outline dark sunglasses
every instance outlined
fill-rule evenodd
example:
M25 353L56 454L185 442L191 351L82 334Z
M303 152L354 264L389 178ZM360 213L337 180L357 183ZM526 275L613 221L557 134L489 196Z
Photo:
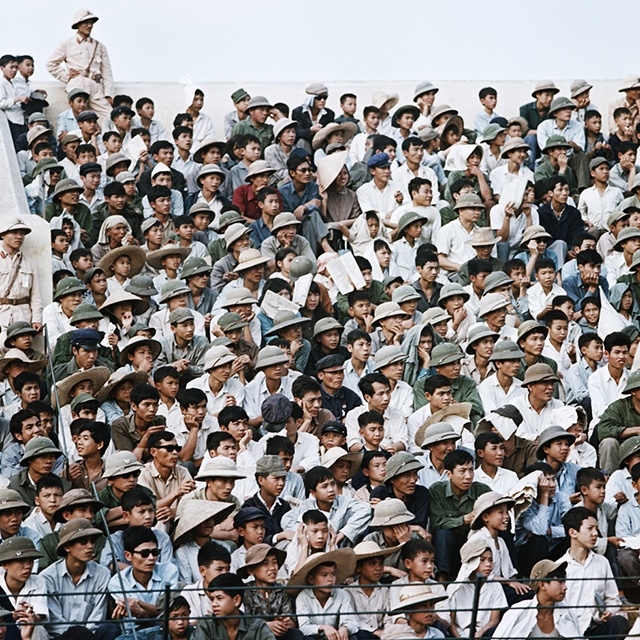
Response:
M139 477L141 472L138 470L123 474L116 476L123 479L125 479L135 478Z
M317 100L327 100L328 98L328 94L320 94L322 95L318 95L314 98Z
M158 557L160 554L160 549L156 547L156 548L152 549L134 550L133 553L139 555L143 558L148 558L149 556Z
M95 543L96 539L96 537L92 536L82 536L84 537L77 538L73 541L82 545L86 545L90 543Z
M162 449L170 453L174 452L179 453L182 451L182 447L179 445L158 445L154 448Z

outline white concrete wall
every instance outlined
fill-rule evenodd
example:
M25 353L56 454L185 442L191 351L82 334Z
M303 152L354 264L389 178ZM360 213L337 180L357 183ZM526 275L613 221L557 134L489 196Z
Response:
M440 89L435 104L445 103L456 107L470 126L481 108L476 95L482 87L490 85L498 90L498 113L506 117L516 116L520 105L532 100L530 94L537 80L496 82L488 81L433 81ZM229 95L241 86L252 95L263 95L273 102L284 102L292 109L303 101L305 83L259 83L239 81L234 83L205 83L199 86L205 93L204 111L213 119L217 134L223 134L223 116L233 108ZM155 101L156 115L170 134L173 117L186 109L183 87L177 83L140 83L116 84L117 92L128 94L135 100L146 95ZM349 91L358 95L358 117L361 117L362 109L369 104L375 90L398 93L400 97L399 105L411 103L417 81L380 84L370 81L327 82L330 92L328 106L339 114L339 95ZM609 103L622 96L617 92L621 80L599 80L589 82L595 86L591 93L592 102L598 106L605 117L604 124L606 128L606 113ZM47 114L53 122L60 111L67 107L66 96L60 83L35 83L48 91L51 105ZM569 86L572 80L560 80L555 82L561 91L560 95L569 96Z

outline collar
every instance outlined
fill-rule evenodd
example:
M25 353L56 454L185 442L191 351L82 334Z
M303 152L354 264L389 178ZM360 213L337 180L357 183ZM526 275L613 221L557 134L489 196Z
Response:
M90 36L84 38L80 36L78 36L76 37L76 41L78 44L82 44L83 42L92 43L94 42L93 38Z

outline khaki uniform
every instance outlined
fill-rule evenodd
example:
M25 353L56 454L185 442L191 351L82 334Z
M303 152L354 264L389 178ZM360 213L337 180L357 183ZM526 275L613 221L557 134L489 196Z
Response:
M110 120L111 106L105 97L114 97L114 84L111 66L107 51L105 46L91 37L83 39L77 35L60 43L51 56L47 63L47 70L57 79L66 84L66 91L76 88L81 88L88 93L90 97L88 107L97 113L101 121ZM80 74L74 78L69 77L69 69L77 70Z
M0 331L5 332L8 326L14 322L22 320L31 323L42 323L42 315L43 307L35 265L20 251L12 257L0 248ZM7 290L12 279L15 269L19 269L17 275L8 292Z

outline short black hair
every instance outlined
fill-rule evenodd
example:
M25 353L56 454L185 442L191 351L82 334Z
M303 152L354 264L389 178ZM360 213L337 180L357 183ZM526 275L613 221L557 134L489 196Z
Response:
M500 435L494 432L487 432L479 434L475 439L474 446L475 451L484 451L484 450L488 444L498 445L503 443L504 441Z
M9 430L12 435L20 434L22 430L22 426L24 421L31 418L35 417L39 419L39 415L35 412L27 408L28 409L22 409L16 412L11 418L9 422Z
M412 538L403 545L401 552L401 557L402 561L415 559L420 553L429 553L435 555L435 550L432 544L422 538Z
M576 257L576 264L579 266L589 265L596 266L601 265L603 262L602 256L594 249L586 249L586 250L579 252Z
M304 480L306 492L309 494L314 491L319 483L329 480L333 480L334 476L330 469L322 466L316 466L307 471Z
M483 88L479 91L479 99L483 99L490 95L493 95L497 97L497 90L492 87L488 86Z
M105 198L109 198L115 196L126 196L124 185L118 182L111 182L104 187L103 194Z
M586 467L578 470L576 478L576 491L579 492L582 487L588 488L593 481L605 481L605 477L602 471L593 467ZM633 465L635 467L640 465Z
M179 373L175 367L169 365L165 365L156 369L153 374L153 378L154 382L158 383L162 381L168 377L174 379L179 380Z
M521 270L526 270L526 265L523 260L518 258L513 259L508 261L504 263L503 268L504 273L508 275L516 269Z
M306 393L313 392L321 393L321 387L317 380L307 375L299 375L294 381L291 386L291 391L293 398L298 398L302 399Z
M376 383L383 384L390 388L390 383L388 378L380 372L373 372L375 373L368 374L361 378L358 384L358 387L363 396L368 395L373 397L374 391L373 384Z
M539 270L544 269L551 268L555 271L558 271L554 262L551 258L542 257L537 260L534 267L536 274Z
M595 512L584 507L579 506L571 508L563 517L562 522L567 537L569 537L569 531L572 529L576 531L580 530L583 521L592 518L597 520L597 516Z
M579 337L578 342L578 349L580 350L584 347L588 346L592 341L596 341L602 344L603 342L601 337L596 333L592 331L583 334Z
M232 434L226 431L216 431L211 433L207 437L206 444L207 450L212 451L217 450L220 445L223 441L230 441L236 443L235 439Z
M473 258L467 262L468 272L469 277L473 276L474 277L481 273L493 273L493 267L489 261L476 258Z
M139 545L149 542L154 542L158 544L157 538L154 532L150 529L144 526L130 526L124 530L122 537L123 546L125 551L132 553Z
M198 551L197 558L198 566L208 568L214 561L219 561L230 565L231 561L231 557L229 552L225 547L212 540L205 543Z
M172 431L164 430L162 431L154 432L149 436L147 444L147 449L150 450L150 449L158 446L161 441L171 441L175 439L175 435Z
M146 383L142 383L134 386L131 392L130 401L132 405L135 404L137 405L141 402L149 399L159 401L160 399L158 390L154 387Z
M356 95L352 93L346 93L342 95L341 95L339 100L341 105L342 104L348 99L357 99Z
M155 201L160 198L171 198L171 189L163 185L153 185L149 190L147 194L147 198L150 203Z
M366 258L362 256L356 256L355 260L361 272L368 270L372 270L372 266L369 260Z
M630 348L631 344L631 340L629 336L625 333L621 332L612 332L605 337L604 342L604 350L607 352L611 352L612 349L617 346Z
M558 309L553 309L549 311L544 315L544 324L549 328L554 320L558 320L568 322L568 318L564 312Z
M295 449L294 445L287 437L276 435L267 440L265 451L265 455L277 455L280 453L284 453L288 455L295 455Z
M120 505L123 511L130 513L135 507L153 505L153 500L150 494L141 487L135 487L123 493L120 500Z
M474 183L470 179L466 178L461 178L456 180L452 183L450 187L450 191L451 195L455 194L459 194L464 188L470 188L468 187L474 188Z
M565 176L559 175L553 175L547 179L547 191L554 191L557 185L563 186L568 185L568 181Z
M156 155L162 150L169 149L174 150L173 144L167 140L158 140L151 145L148 152L152 155ZM177 126L179 125L174 125Z
M467 465L465 464L473 463L473 457L469 452L462 449L456 449L449 452L445 457L443 463L445 470L453 472L456 466Z
M347 334L347 344L352 345L358 340L362 339L366 341L370 344L372 340L370 334L363 330L358 328L351 331Z
M321 511L317 509L310 509L303 514L302 518L302 522L307 525L313 524L317 524L328 523L327 516Z
M415 260L415 265L420 267L424 267L428 263L438 263L438 257L436 253L434 253L428 245L421 245L418 249Z
M373 410L371 411L366 411L362 413L358 416L358 424L359 428L363 428L369 424L378 424L384 426L385 422L384 416L377 411Z
M192 406L196 407L197 405L207 401L207 396L203 390L195 388L187 388L179 391L176 398L182 409L187 409Z
M36 483L35 491L37 496L42 490L47 489L55 488L60 489L61 492L64 492L62 481L60 477L54 474L49 474L40 478Z
M86 431L90 433L91 437L97 445L102 445L101 454L104 454L108 447L111 441L111 431L105 422L91 421L88 424L80 426L78 430L78 435Z
M17 392L20 393L26 384L34 383L39 386L41 382L41 378L34 372L30 371L24 371L14 378L14 387Z
M249 420L248 415L242 407L236 406L229 406L223 408L218 415L218 425L226 427L232 422L236 422L242 420Z
M437 389L447 387L451 387L452 383L451 379L443 375L439 374L426 377L424 383L424 393L433 394Z
M244 590L244 582L239 576L234 573L223 573L218 575L209 582L206 589L208 592L221 591L231 598L240 597L241 601L243 600Z
M364 453L361 465L361 469L368 469L369 465L373 459L379 458L383 458L387 459L387 455L385 451L379 450L368 450Z

